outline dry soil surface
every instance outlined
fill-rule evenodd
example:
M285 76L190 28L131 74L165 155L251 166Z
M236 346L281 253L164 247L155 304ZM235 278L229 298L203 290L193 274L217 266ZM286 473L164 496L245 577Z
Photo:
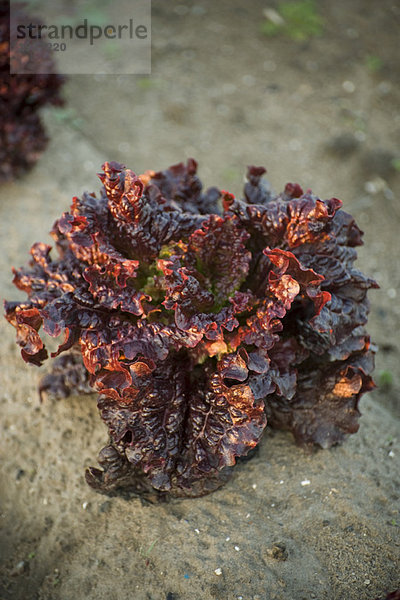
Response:
M44 113L51 141L36 168L23 178L0 188L1 290L7 299L21 297L11 284L10 267L25 264L32 242L49 240L47 232L75 195L100 188L95 174L104 160L119 160L137 172L162 168L191 156L197 158L204 183L239 192L246 164L266 165L272 186L279 191L287 181L296 181L324 198L339 196L365 232L365 245L359 253L359 267L380 282L381 290L370 293L372 304L369 329L379 349L375 379L383 385L361 401L361 429L342 446L309 455L296 447L290 434L267 431L256 457L237 466L234 477L224 488L204 498L149 505L136 498L100 496L88 488L83 477L84 467L95 462L97 452L106 440L106 431L98 416L94 396L39 403L37 385L40 370L24 365L14 341L14 330L3 320L0 324L1 380L0 600L189 600L275 600L373 600L400 586L399 569L399 408L400 321L399 198L399 66L396 55L399 32L400 6L393 0L319 1L318 10L325 20L323 36L298 43L284 37L270 38L259 32L265 2L230 0L182 2L153 0L153 67L151 76L71 76L65 88L66 109Z

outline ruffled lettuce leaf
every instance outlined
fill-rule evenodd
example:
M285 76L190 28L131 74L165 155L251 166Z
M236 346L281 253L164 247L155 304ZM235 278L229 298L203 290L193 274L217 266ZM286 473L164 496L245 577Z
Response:
M129 469L131 476L126 479L127 486L132 487L133 473L144 473L154 489L179 495L201 495L222 484L226 478L226 472L221 472L235 464L235 457L245 454L258 443L266 423L262 400L256 401L250 387L241 381L247 369L239 356L230 356L219 362L215 371L208 365L194 378L188 377L191 367L180 355L173 360L166 360L162 373L143 370L138 373L138 394L133 402L125 405L105 397L99 399L100 414L109 428L111 445L118 453L125 467L124 476ZM94 487L121 486L120 479L110 481L107 467L103 471L91 468L86 476ZM241 369L236 365L242 361Z
M123 486L144 494L194 496L207 493L223 484L230 476L237 457L244 456L259 443L267 422L273 427L290 430L300 445L330 447L358 429L360 395L372 388L373 350L365 326L369 309L367 291L378 285L355 268L356 246L361 244L362 233L337 199L322 200L294 183L287 184L283 193L277 196L263 179L264 167L249 167L243 200L211 188L204 195L194 160L157 173L150 171L139 177L118 163L105 163L100 178L103 184L99 196L86 193L81 199L74 198L69 212L64 213L51 230L58 256L53 257L50 245L34 244L29 267L14 271L14 284L28 295L27 302L5 302L6 317L15 328L23 359L39 366L48 356L40 331L55 338L64 333L64 340L52 357L57 357L53 374L47 374L40 384L40 393L66 397L74 389L82 394L94 389L100 392L98 407L109 433L109 442L99 455L100 467L87 470L86 479L95 489L111 493ZM221 196L224 213L218 215Z

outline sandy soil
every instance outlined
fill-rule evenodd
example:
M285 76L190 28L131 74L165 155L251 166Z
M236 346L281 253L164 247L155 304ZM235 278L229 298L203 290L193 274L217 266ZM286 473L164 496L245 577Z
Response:
M293 180L325 197L339 196L365 231L365 246L360 250L359 267L378 280L382 290L371 293L370 331L380 348L375 378L384 384L361 402L361 428L343 446L309 455L295 447L291 435L267 431L256 457L238 466L231 482L209 497L153 505L135 498L99 496L88 488L83 477L84 466L94 464L97 452L107 437L98 415L94 396L40 404L36 389L40 372L24 364L14 343L14 330L5 322L0 322L1 377L0 600L109 600L266 599L372 600L400 586L399 551L399 388L400 265L399 261L400 177L390 161L399 156L399 65L396 61L400 9L393 0L319 1L318 5L326 23L323 36L303 43L263 36L259 29L264 2L231 0L184 2L153 0L153 71L151 77L71 77L65 89L68 106L62 113L47 112L45 117L52 140L37 167L23 179L0 188L1 288L5 298L20 297L11 284L10 267L25 263L31 243L49 240L47 232L75 194L100 188L95 174L104 160L120 160L137 172L159 169L193 155L199 162L203 182L239 192L246 164L264 164L276 189Z

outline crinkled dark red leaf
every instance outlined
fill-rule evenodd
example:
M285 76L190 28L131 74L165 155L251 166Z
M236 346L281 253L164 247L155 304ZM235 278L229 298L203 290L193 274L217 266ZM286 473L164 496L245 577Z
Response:
M296 257L290 252L276 248L274 249L265 249L263 252L273 264L274 268L269 274L269 288L279 301L283 303L286 309L290 308L293 301L297 296L306 297L313 301L315 308L316 316L320 313L324 306L331 298L330 292L325 291L321 291L320 287L324 278L312 269L308 269L302 266Z
M178 327L185 331L195 331L204 335L209 340L221 339L224 330L231 331L239 325L234 313L242 311L243 294L238 291L247 276L252 254L244 247L248 237L246 232L239 229L234 219L227 217L223 218L212 215L203 224L202 228L193 232L186 244L177 248L177 252L167 259L159 259L158 265L165 278L166 295L163 304L166 308L175 311L175 321Z
M232 364L242 358L232 356L218 364L216 373L206 368L196 385L190 379L190 367L181 356L179 359L164 361L162 373L146 372L139 377L138 394L133 402L124 406L108 398L100 398L99 407L103 420L108 424L112 445L122 458L122 463L128 461L131 471L145 473L152 486L161 492L172 492L178 495L199 495L210 490L210 484L215 488L226 480L226 471L219 480L219 472L234 465L236 456L245 454L258 443L266 422L262 402L256 402L249 387L241 383L242 375L237 369L232 369ZM100 472L93 483L97 487L106 485L107 474ZM224 382L225 378L229 380L229 388Z
M129 275L121 267L121 263L117 263L113 268L109 262L107 266L97 265L92 265L86 268L83 274L84 278L89 284L89 290L95 300L104 307L115 310L120 309L125 312L138 316L142 315L144 311L142 304L146 300L151 301L151 297L136 289L126 281Z
M47 145L48 140L39 113L40 108L47 104L61 105L62 100L59 94L65 78L57 74L53 61L52 52L44 40L37 39L32 53L33 44L28 54L24 45L24 40L17 38L10 46L10 3L3 0L0 4L0 180L9 180L22 175L34 165ZM14 3L11 16L12 23L28 22L37 25L36 21L22 12L22 5ZM32 65L32 73L37 73L37 64L42 66L42 74L15 74L29 71ZM10 61L12 65L14 74L10 74Z
M247 181L244 187L244 192L245 200L250 204L263 204L271 200L273 194L270 186L266 180L262 176L266 173L266 169L263 167L249 166L247 172Z
M16 328L17 334L16 340L21 349L21 355L25 361L40 366L47 357L47 352L38 332L42 323L42 320L38 309L30 303L5 302L5 315L8 321Z
M324 448L329 447L342 441L347 434L354 433L359 429L358 420L360 415L358 405L361 395L374 387L372 380L368 374L373 367L373 360L367 344L363 352L354 355L350 360L331 363L315 364L309 369L298 372L297 388L296 393L292 398L274 395L270 396L266 402L266 413L271 425L278 428L291 430L299 444L306 446L318 445Z
M111 437L99 457L100 468L87 469L87 483L109 494L122 487L144 494L194 496L210 492L228 480L236 459L258 445L268 418L270 426L291 430L300 445L329 447L358 429L358 402L362 394L372 388L373 350L365 329L368 311L367 291L377 285L353 267L362 234L351 216L340 210L341 202L335 199L323 201L292 183L277 197L263 179L263 167L249 167L244 201L222 192L225 216L218 216L217 193L203 195L194 160L159 173L149 172L139 177L118 163L104 163L100 196L85 194L55 223L52 233L59 257L53 258L50 245L34 244L29 268L14 271L14 284L28 295L28 302L6 302L6 317L16 328L23 359L38 365L48 356L39 329L54 337L64 334L64 340L52 356L59 356L54 371L42 380L40 391L62 397L69 394L73 385L79 393L94 389L100 392L99 409Z
M257 369L253 368L248 381L254 395L256 399L265 398L274 392L277 397L281 397L291 400L296 393L297 381L297 365L299 365L309 356L309 352L301 346L293 336L292 338L282 338L276 342L273 348L269 351L267 357L264 350L259 350L255 353L259 361L266 366L262 369Z
M222 218L212 215L203 224L202 228L195 231L189 238L185 262L195 268L204 275L214 295L217 305L223 303L237 291L248 275L251 258L251 253L246 249L245 245L249 237L246 231L238 227L236 221L228 216Z
M215 478L219 472L234 465L236 456L244 455L258 444L266 424L263 401L256 401L249 386L239 381L229 387L224 383L223 369L219 364L219 369L209 379L205 389L194 390L193 400L190 404L182 454L177 469L177 483L179 487L190 490L191 486L195 485L196 490L203 481L211 476Z
M134 173L118 163L106 163L103 167L105 173L99 175L104 185L108 200L108 206L112 216L109 220L109 228L113 243L118 248L127 256L140 260L148 261L156 259L162 246L173 240L178 241L182 238L186 238L196 227L200 226L204 218L197 214L190 214L183 211L170 200L163 197L158 188L154 185L147 186L144 190L144 184Z
M45 394L55 398L65 398L73 394L89 394L93 392L93 388L90 383L89 374L83 364L81 353L76 348L75 350L63 355L59 357L53 362L51 372L40 379L39 393L42 400Z
M190 158L186 164L180 163L174 165L163 171L155 172L148 172L148 181L157 186L163 196L171 200L181 209L187 212L198 214L207 214L214 213L218 214L220 211L218 204L220 193L218 189L214 187L209 189L203 195L202 190L203 186L197 175L197 162Z

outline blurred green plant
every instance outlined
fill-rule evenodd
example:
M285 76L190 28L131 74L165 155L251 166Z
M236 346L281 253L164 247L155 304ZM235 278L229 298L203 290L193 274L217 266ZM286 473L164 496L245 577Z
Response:
M323 35L324 19L318 14L314 0L297 0L293 1L284 1L280 2L276 11L272 9L265 9L266 20L261 24L261 30L264 35L271 36L275 36L281 34L295 41L305 41L313 37Z
M379 374L378 383L379 387L387 389L391 388L393 384L393 375L391 371L387 370L382 370Z
M75 109L70 107L68 108L57 108L52 111L55 118L57 122L70 126L76 129L80 130L84 123L84 119L78 115Z
M375 55L368 55L365 60L365 63L368 70L373 73L379 72L383 65L383 61L379 56Z
M148 558L153 549L159 538L156 538L153 542L152 541L146 550L144 550L143 547L141 547L139 549L139 554L143 559Z
M155 79L152 77L141 77L136 79L136 83L138 88L144 90L151 89L158 86L159 82L159 80Z
M391 164L394 169L399 172L400 172L400 157L396 157L391 160Z

